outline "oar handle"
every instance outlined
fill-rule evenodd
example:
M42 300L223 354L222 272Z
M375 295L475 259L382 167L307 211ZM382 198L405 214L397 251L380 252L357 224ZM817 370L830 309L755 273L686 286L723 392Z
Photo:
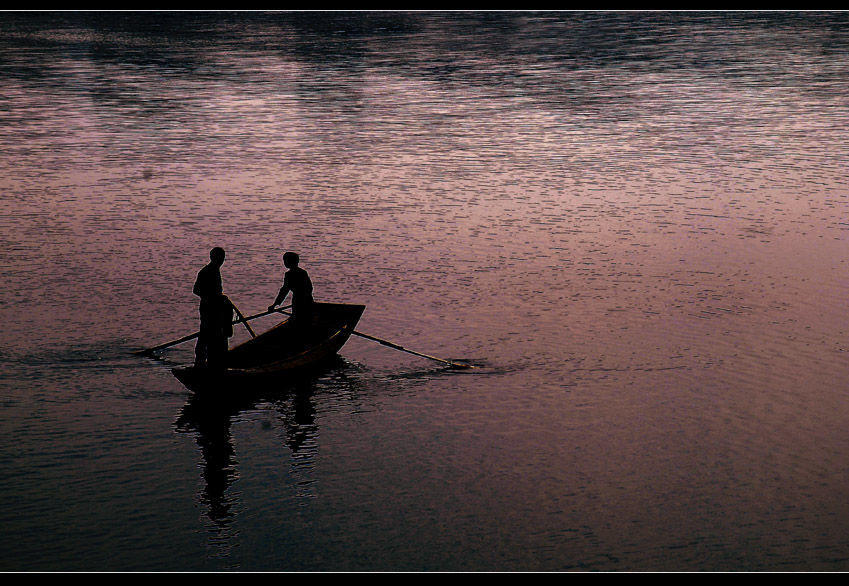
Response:
M134 351L133 354L142 355L150 354L157 351L182 343L193 340L199 336L200 332L196 332L194 333L175 340L142 350ZM283 309L291 308L291 305L272 310L268 310L260 313L245 317L238 312L240 317L232 322L235 325L241 322L247 326L246 322L257 318L269 315Z

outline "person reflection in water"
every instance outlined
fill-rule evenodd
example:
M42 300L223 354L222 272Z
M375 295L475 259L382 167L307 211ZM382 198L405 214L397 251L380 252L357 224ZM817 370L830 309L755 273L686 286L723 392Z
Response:
M286 252L283 257L284 266L288 269L284 276L283 284L273 304L268 307L269 311L273 310L276 306L283 302L290 291L292 292L292 319L296 320L302 324L307 323L312 313L314 300L312 295L313 286L307 272L299 266L299 255L293 252Z
M228 338L234 334L232 325L234 308L228 297L224 295L220 269L225 259L225 251L219 247L210 250L210 262L200 270L193 288L193 293L201 299L199 308L200 320L200 328L195 353L195 366L211 365L223 366L225 356L228 350Z

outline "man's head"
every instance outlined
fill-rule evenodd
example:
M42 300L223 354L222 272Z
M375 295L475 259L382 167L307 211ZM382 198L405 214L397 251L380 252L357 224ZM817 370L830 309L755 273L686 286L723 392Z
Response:
M292 252L288 252L284 254L283 259L284 265L288 268L294 268L298 266L299 262L299 254Z
M220 266L224 263L225 257L225 253L224 249L219 247L214 247L210 252L210 258L213 264Z

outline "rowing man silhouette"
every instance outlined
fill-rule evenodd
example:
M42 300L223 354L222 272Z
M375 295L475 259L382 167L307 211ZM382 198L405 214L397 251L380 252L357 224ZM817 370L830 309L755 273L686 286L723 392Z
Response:
M309 323L313 308L313 286L307 271L299 267L299 255L293 252L286 252L283 257L284 266L288 269L284 276L283 284L273 304L269 306L269 312L284 301L288 294L292 292L292 319L302 323Z

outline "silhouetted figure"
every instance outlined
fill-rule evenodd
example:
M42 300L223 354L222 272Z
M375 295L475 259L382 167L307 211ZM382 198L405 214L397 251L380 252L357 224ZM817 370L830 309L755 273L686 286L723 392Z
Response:
M268 309L271 310L284 301L289 292L292 291L292 318L301 321L310 319L314 301L312 296L313 288L312 283L306 271L299 267L299 255L293 252L286 252L283 257L284 266L288 269L284 276L283 285L274 302Z
M233 307L228 297L224 295L220 271L225 259L225 251L217 246L210 251L210 262L200 270L193 288L193 293L201 299L199 308L200 318L200 327L198 339L195 351L195 366L201 366L206 364L224 366L224 358L228 350L228 338L232 336Z

